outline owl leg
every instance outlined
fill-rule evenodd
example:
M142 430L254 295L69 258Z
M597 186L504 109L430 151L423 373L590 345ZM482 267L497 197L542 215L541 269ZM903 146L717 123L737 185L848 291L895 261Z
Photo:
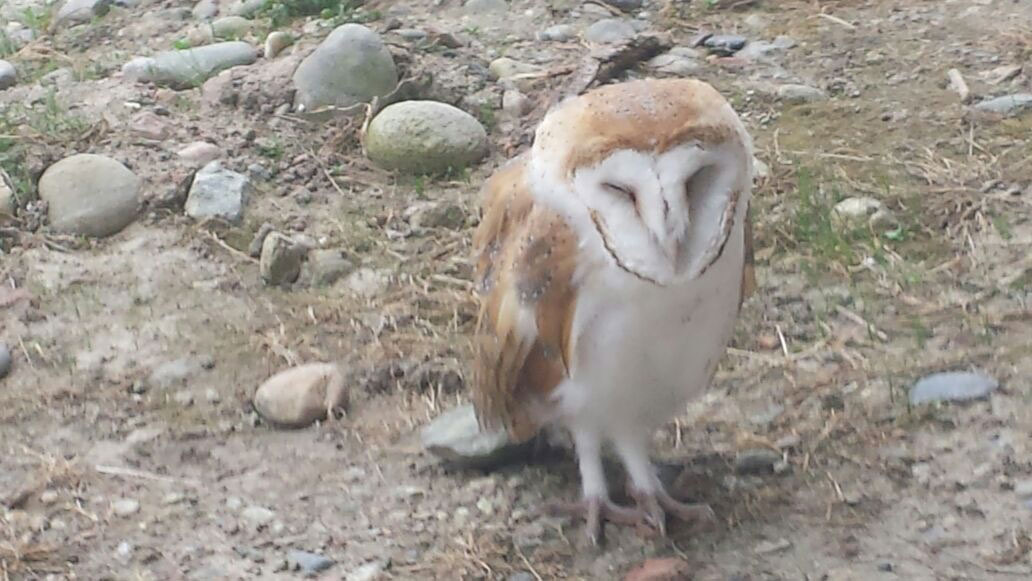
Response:
M715 516L711 508L705 504L691 504L679 502L670 496L661 483L648 454L647 437L640 435L625 435L614 439L614 445L623 462L628 473L628 492L636 501L648 524L655 528L664 537L666 533L666 515L669 514L680 520L691 523L699 523L715 520Z
M549 506L552 512L583 516L585 520L585 533L591 546L598 546L603 520L621 524L633 525L641 521L643 517L641 511L617 505L609 499L603 469L601 453L601 441L597 432L593 430L573 429L572 432L577 454L582 486L582 499L577 502L564 502Z

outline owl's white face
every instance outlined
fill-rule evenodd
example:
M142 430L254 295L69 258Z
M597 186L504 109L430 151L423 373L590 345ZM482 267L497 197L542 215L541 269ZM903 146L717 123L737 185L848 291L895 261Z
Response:
M747 191L751 180L749 159L743 149L731 145L705 150L694 144L686 144L658 154L623 149L610 155L595 166L578 170L572 178L571 191L587 212L607 251L621 268L643 279L660 284L696 276L717 258L730 233L730 221L742 200L737 199Z

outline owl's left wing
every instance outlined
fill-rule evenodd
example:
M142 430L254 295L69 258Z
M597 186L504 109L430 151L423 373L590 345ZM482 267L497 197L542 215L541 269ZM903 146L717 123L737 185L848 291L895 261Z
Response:
M485 185L483 192L483 215L473 239L475 257L474 278L480 306L475 330L472 388L473 402L481 425L488 428L503 426L515 441L524 441L534 436L539 429L533 407L545 404L548 394L567 376L571 346L570 336L576 299L572 277L576 264L577 245L575 235L558 214L534 202L526 181L526 160L521 156L495 173Z

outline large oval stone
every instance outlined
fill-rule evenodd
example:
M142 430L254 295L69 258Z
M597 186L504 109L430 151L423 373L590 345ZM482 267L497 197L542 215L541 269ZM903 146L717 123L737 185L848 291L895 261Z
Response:
M48 204L49 221L52 228L60 232L97 237L105 237L119 232L134 220L137 214L141 179L121 163L106 156L93 154L76 154L57 162L48 168L39 180L38 189L40 198Z
M479 121L471 115L450 105L433 101L404 101L390 105L382 110L369 124L365 139L365 149L370 159L384 168L411 173L425 173L430 174L461 169L481 159L487 152L487 133Z
M327 106L348 107L359 103L371 101L373 97L386 95L395 89L398 83L398 74L393 58L377 33L362 25L350 23L336 28L323 41L295 70L293 80L296 88L295 105L307 111Z

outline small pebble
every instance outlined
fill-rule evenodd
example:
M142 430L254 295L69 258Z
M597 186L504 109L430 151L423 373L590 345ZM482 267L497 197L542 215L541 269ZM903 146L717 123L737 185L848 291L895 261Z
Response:
M275 514L272 510L256 505L252 505L243 510L241 514L241 517L255 525L260 527L268 524L275 518Z
M772 473L777 462L781 461L781 455L771 450L763 448L740 451L735 460L735 469L738 474L753 474Z
M4 378L9 373L12 366L12 356L6 344L0 342L0 379Z
M786 539L780 539L775 541L764 541L760 543L755 547L754 551L758 554L764 555L782 551L791 547L792 543Z
M294 568L300 569L303 574L310 575L323 571L333 566L335 562L333 560L318 554L301 550L290 550L287 555L287 562Z
M998 382L993 378L980 373L968 372L944 372L925 376L916 383L910 391L909 398L912 405L917 405L929 402L940 401L967 401L986 397L998 388Z
M713 35L706 39L703 44L710 52L722 56L730 56L742 49L746 44L747 40L743 37L735 35Z
M41 503L46 504L53 504L58 500L59 496L57 492L52 490L46 490L41 494L39 499Z
M134 499L121 499L112 503L111 507L114 514L121 517L128 517L140 511L140 503Z

